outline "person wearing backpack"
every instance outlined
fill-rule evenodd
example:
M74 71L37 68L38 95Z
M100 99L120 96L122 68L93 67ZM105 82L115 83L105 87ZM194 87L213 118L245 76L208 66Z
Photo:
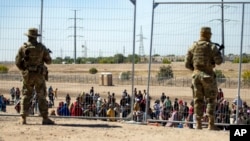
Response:
M46 81L48 81L48 67L45 65L48 65L52 63L52 59L50 55L51 51L41 43L37 41L38 36L41 36L41 34L38 34L38 29L36 28L29 28L27 33L24 34L28 37L28 41L23 44L18 50L17 54L15 58L15 64L17 68L18 68L22 75L22 95L20 103L20 112L21 118L19 122L21 124L26 124L26 119L29 114L30 102L32 98L32 94L34 89L36 90L38 101L39 107L39 111L43 120L42 119L42 124L45 125L52 125L56 123L48 117L48 106L46 98L47 93L46 90Z
M214 113L216 105L216 100L218 93L218 89L216 79L216 75L213 69L217 66L215 65L219 65L223 62L223 58L220 52L220 49L225 47L222 45L219 50L214 42L213 44L210 39L212 35L210 27L202 27L200 31L200 38L196 43L195 41L189 49L188 48L187 54L185 60L185 67L190 70L193 71L192 78L192 86L194 102L194 112L196 120L196 129L202 129L202 125L201 122L203 115L203 110L204 98L205 98L207 103L207 107L206 111L209 119L208 124L208 129L211 130L215 130L219 129L214 125Z

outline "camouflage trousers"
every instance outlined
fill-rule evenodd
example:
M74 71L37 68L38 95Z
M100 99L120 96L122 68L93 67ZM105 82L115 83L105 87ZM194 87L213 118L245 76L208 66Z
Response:
M196 118L200 120L203 116L204 112L204 106L206 106L206 114L211 117L214 117L214 113L216 106L216 101L218 90L217 86L216 77L214 73L212 74L207 74L203 72L199 71L194 71L193 75L192 76L193 97L194 99L194 113L196 114Z
M38 100L39 109L41 116L47 116L48 114L48 104L46 98L47 95L46 90L46 84L44 76L42 74L35 72L22 71L23 79L22 95L20 103L21 109L20 114L24 116L28 116L29 114L29 109L31 105L31 101L34 95L34 92L36 92L36 97Z

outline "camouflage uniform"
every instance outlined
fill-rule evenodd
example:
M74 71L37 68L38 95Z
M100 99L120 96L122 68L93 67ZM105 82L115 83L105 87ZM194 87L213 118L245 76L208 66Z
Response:
M214 66L222 64L223 58L220 52L216 46L210 41L211 35L212 35L210 27L202 27L200 33L200 40L198 41L193 43L193 44L188 50L185 60L185 67L188 69L193 71L192 78L192 84L194 103L194 110L196 117L197 122L196 127L198 129L202 129L201 122L201 120L203 116L203 111L204 97L207 103L207 107L206 111L209 118L209 124L208 129L215 129L214 122L214 113L216 104L216 100L218 91L215 72L213 70Z
M24 43L19 49L15 59L15 63L18 68L21 72L23 77L23 86L22 90L21 107L21 124L26 124L26 117L28 116L29 112L30 102L32 98L32 94L34 89L36 90L38 100L39 108L40 113L43 118L43 120L42 124L54 124L54 122L49 119L48 116L48 106L46 98L47 93L46 92L46 83L47 75L48 73L47 68L44 63L49 64L51 64L52 61L49 50L42 44L37 42L37 36L40 36L37 29L35 28L30 28L27 33L24 34L29 37L28 38L28 42Z

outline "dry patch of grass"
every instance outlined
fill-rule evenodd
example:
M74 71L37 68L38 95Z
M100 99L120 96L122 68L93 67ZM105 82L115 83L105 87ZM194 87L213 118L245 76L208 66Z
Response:
M100 74L100 72L110 72L114 74L112 75L119 75L120 72L131 71L132 71L132 64L52 64L48 66L50 74L62 73L71 74L73 73L78 74L85 74L83 75L89 74L89 69L92 68L96 68ZM237 78L238 76L239 68L239 64L237 64L229 62L225 62L214 69L221 70L223 74L227 77L232 77ZM190 76L192 72L186 69L184 65L184 62L174 62L170 64L168 64L172 67L174 74L175 77L190 77ZM138 76L143 76L147 77L148 75L149 65L147 64L135 64L134 67L135 75ZM155 76L159 70L160 67L164 65L169 65L167 64L151 64L151 76ZM6 64L9 69L10 74L11 73L19 73L18 69L17 68L14 64ZM248 64L242 64L242 71L249 70L250 68L250 63L246 63Z

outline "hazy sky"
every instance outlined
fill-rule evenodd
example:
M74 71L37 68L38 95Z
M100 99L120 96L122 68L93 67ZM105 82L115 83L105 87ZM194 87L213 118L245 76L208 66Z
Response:
M42 42L53 51L52 57L63 57L67 56L74 57L74 10L76 10L76 56L81 57L87 55L87 57L110 56L119 53L127 55L133 53L133 39L134 5L128 0L44 0L43 19L43 35ZM201 26L210 26L213 32L212 41L222 43L221 32L221 7L217 4L164 4L160 4L154 10L154 18L152 50L153 54L167 55L172 54L181 55L185 55L188 47L199 38L199 31ZM41 11L41 0L0 0L0 61L13 61L18 49L28 39L24 34L30 26L39 28ZM242 11L242 4L226 4L224 8L225 28L225 54L231 53L236 54L240 54ZM149 55L150 40L151 32L152 0L137 0L136 31L136 44L135 53L140 54L140 44L139 37L141 26L144 38L143 43L144 54ZM245 5L243 52L250 53L250 4ZM221 2L218 0L211 0L208 2ZM224 2L232 2L232 0L224 0ZM241 2L246 2L249 0L241 0ZM189 0L189 2L196 2L193 0ZM206 2L201 0L197 2ZM158 0L157 2L165 2Z

